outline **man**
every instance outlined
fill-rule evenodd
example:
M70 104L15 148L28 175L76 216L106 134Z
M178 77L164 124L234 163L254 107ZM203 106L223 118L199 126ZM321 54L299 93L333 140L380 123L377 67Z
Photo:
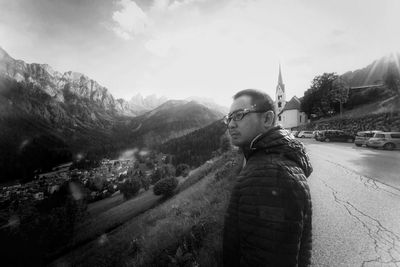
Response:
M275 126L275 119L274 104L268 95L256 90L249 89L238 92L235 96L228 115L225 119L233 144L241 148L246 160L245 165L239 174L232 192L230 201L225 219L223 247L223 259L225 267L242 266L306 266L310 264L311 252L311 198L306 179L312 172L312 167L303 145L292 137L289 133L280 126Z

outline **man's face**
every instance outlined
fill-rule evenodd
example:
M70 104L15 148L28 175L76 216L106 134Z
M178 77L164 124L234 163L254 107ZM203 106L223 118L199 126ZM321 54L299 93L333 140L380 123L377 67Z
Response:
M232 143L238 147L249 145L254 138L254 137L263 132L263 120L259 113L248 113L239 121L234 121L233 119L229 122L228 127L229 133L232 139ZM236 111L252 108L250 96L244 95L236 99L235 99L230 108L229 115Z

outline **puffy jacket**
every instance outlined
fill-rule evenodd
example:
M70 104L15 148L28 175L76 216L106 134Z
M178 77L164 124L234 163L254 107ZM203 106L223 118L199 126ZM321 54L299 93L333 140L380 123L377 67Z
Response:
M308 266L310 262L312 245L312 211L310 191L306 179L312 173L312 167L303 145L292 137L287 131L278 126L255 138L249 148L243 148L246 163L236 180L231 196L225 219L223 242L223 259L225 267L244 266Z

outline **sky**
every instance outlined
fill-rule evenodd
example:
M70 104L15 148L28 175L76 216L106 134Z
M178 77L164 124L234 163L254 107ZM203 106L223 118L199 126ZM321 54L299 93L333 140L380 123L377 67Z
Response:
M28 63L47 63L59 72L72 71L83 73L106 87L114 97L128 100L136 94L165 96L171 99L182 99L193 96L206 97L227 107L231 104L233 95L241 89L254 88L267 92L274 100L280 63L288 101L292 96L302 97L310 85L313 78L326 72L335 72L339 74L364 67L381 57L400 50L400 0L338 0L326 1L314 0L282 1L262 0L11 0L0 0L0 46L14 58L23 60Z

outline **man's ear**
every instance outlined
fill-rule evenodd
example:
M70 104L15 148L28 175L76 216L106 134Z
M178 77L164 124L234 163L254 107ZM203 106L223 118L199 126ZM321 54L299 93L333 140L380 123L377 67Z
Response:
M267 125L266 126L270 127L274 126L274 124L273 126L275 114L274 112L270 110L265 113L265 122L263 122Z

